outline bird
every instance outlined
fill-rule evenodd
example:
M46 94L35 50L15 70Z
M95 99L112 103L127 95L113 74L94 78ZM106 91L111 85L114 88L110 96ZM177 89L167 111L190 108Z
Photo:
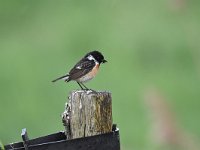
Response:
M72 81L76 81L82 90L90 90L82 83L84 83L94 78L96 75L98 71L101 64L106 62L108 61L104 59L104 57L100 51L95 50L88 53L79 61L76 64L68 73L52 81L53 82L55 82L59 80L63 80L66 82Z

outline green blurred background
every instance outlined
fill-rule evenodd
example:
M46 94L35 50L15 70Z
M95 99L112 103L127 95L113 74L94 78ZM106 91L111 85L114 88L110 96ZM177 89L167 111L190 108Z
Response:
M137 0L130 0L74 1L70 0L50 1L19 0L17 1L0 1L0 140L5 144L17 141L21 141L20 133L22 128L26 127L29 133L30 138L34 138L56 132L64 129L62 125L60 116L64 109L64 105L70 91L79 88L78 85L72 82L68 84L61 82L52 85L51 80L66 73L76 62L88 52L92 50L98 50L103 53L108 63L102 65L99 73L93 81L86 84L89 87L98 90L107 90L112 92L113 102L113 119L120 129L121 147L126 150L139 149L150 149L153 147L148 138L151 123L143 99L145 91L149 86L153 86L163 92L171 106L180 126L192 134L199 138L200 136L200 108L200 8L200 1L194 0L170 0L162 1L156 0L152 1L146 0L141 1Z

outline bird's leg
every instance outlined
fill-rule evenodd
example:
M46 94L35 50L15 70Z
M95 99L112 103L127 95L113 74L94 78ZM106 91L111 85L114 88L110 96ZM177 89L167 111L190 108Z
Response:
M79 86L80 86L83 91L84 89L79 82L77 82Z
M83 86L84 86L85 90L89 90L93 92L98 93L96 91L92 89L88 89L83 83L79 83Z
M79 83L87 90L89 90L83 83Z

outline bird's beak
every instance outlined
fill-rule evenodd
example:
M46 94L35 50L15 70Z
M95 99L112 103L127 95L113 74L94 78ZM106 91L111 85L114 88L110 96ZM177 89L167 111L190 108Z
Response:
M101 62L105 63L108 61L104 60Z

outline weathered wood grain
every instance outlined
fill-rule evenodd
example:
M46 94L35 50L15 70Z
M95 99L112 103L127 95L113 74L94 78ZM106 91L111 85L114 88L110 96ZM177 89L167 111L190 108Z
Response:
M62 116L63 116L63 122L66 128L66 132L68 139L72 139L77 138L107 133L112 131L112 102L111 93L107 92L98 92L92 91L81 90L77 91L73 91L70 93L69 100L68 104L66 106L65 111Z

